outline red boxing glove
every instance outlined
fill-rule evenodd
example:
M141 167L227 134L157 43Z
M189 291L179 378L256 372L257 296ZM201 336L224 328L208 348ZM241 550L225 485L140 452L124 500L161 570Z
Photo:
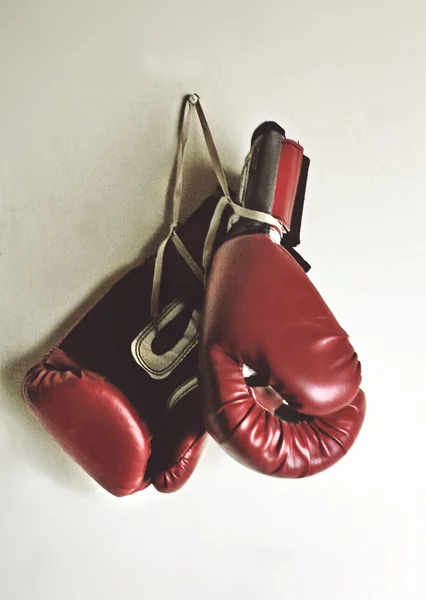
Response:
M132 494L152 484L161 492L171 492L180 488L190 477L199 459L206 437L197 387L198 339L198 323L204 295L202 260L204 241L219 197L210 197L182 226L177 227L182 189L183 160L191 113L196 110L202 124L214 169L224 194L229 195L225 177L197 95L191 95L185 101L177 156L173 211L173 222L168 238L160 247L157 254L130 271L81 319L57 346L28 372L23 385L23 394L32 410L57 441L100 485L117 496ZM220 239L226 231L221 227Z
M230 230L229 238L215 254L208 279L202 322L199 377L207 431L233 457L246 466L269 475L295 478L315 474L329 467L341 458L351 446L359 433L365 415L365 396L360 390L361 374L360 362L344 331L301 267L287 251L269 236L269 227L242 219ZM289 212L293 207L304 148L282 136L275 176L278 180L271 194L250 203L248 208L260 210L265 207L285 225L289 226ZM254 371L256 375L245 380L245 366ZM262 152L256 158L255 168L259 168ZM246 198L254 191L249 189Z
M159 491L170 492L179 489L187 480L196 466L206 439L196 381L197 365L198 320L204 292L202 283L196 278L170 240L165 249L159 306L160 332L156 335L150 311L150 303L155 260L150 259L130 271L83 317L54 349L28 372L23 385L24 396L33 412L61 446L101 485L114 495L124 496L145 488L152 483ZM200 265L204 238L218 199L212 197L206 201L177 232L196 263Z

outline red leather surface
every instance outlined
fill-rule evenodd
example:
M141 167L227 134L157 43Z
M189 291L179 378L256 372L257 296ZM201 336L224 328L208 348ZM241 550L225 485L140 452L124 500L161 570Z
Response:
M284 139L281 148L280 160L279 160L273 207L271 213L275 217L283 221L287 228L290 229L292 216L300 174L303 157L303 148L298 144L292 140Z
M171 466L152 477L152 483L158 491L166 493L175 491L180 488L194 470L206 443L207 439L206 435L195 437L188 443L188 440L182 441L175 453L175 461Z
M30 406L45 427L62 447L101 485L115 495L122 496L133 493L145 487L144 477L150 453L151 436L148 430L126 398L118 389L96 373L81 369L60 350L56 349L47 359L34 366L25 382L24 393Z
M91 477L112 494L119 496L129 495L147 487L152 483L160 492L172 492L177 490L188 480L198 461L206 441L206 435L200 412L198 418L192 415L194 404L199 402L196 389L181 402L173 412L165 413L162 431L154 440L147 425L123 393L99 374L81 368L74 360L57 347L46 359L36 364L30 371L24 383L23 393L30 407L47 430L71 457L75 459Z
M360 362L345 333L320 295L302 269L283 248L273 243L267 236L260 234L234 238L223 244L214 257L206 292L204 311L200 364L200 382L204 400L205 420L208 432L235 458L255 470L283 477L299 477L319 472L336 462L354 442L364 419L365 399L359 388L361 380ZM265 388L250 388L244 380L241 368L244 363L263 377L267 384ZM280 403L275 393L289 404L278 407L279 418L273 411Z
M194 471L206 443L207 437L202 416L198 387L179 401L173 410L164 416L161 434L157 436L152 445L153 453L153 459L151 467L153 473L152 483L159 492L172 492L180 488Z

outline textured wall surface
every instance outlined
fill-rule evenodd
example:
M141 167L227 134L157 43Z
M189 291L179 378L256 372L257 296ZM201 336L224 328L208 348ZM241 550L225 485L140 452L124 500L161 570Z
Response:
M426 84L424 79L426 8L419 0L291 2L284 1L104 0L1 0L0 5L0 320L1 360L0 433L0 595L4 600L229 599L281 598L339 600L417 600L426 597L424 446L425 408L425 224ZM165 197L176 145L176 123L183 94L199 92L223 161L234 182L240 171L254 128L264 119L276 119L305 146L311 165L300 250L313 266L310 275L350 335L363 363L368 409L367 420L355 447L337 466L309 480L276 481L242 468L211 442L193 477L180 493L164 497L151 488L127 499L114 499L92 482L47 435L25 408L18 389L25 371L141 252L156 245L164 232ZM186 211L214 184L199 130L194 132L187 180Z

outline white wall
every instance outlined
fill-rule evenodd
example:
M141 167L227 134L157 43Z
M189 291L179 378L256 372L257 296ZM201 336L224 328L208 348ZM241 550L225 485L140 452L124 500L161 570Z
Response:
M317 598L332 600L414 600L426 597L424 446L425 408L425 218L426 85L424 76L426 8L421 0L294 1L105 0L1 0L0 7L1 320L2 374L0 433L0 597L6 600L214 599ZM127 499L115 499L99 488L58 448L28 413L18 391L24 371L56 340L70 318L90 303L102 282L135 259L157 239L163 216L165 192L174 154L177 117L182 95L193 90L200 94L227 170L239 173L253 129L262 119L276 119L284 125L289 136L300 140L312 160L301 249L313 266L311 276L351 336L363 363L369 414L359 440L344 461L321 475L302 481L273 480L242 468L211 442L193 478L179 494L163 496L150 489ZM203 190L213 183L207 167L195 175ZM192 184L193 198L201 195Z

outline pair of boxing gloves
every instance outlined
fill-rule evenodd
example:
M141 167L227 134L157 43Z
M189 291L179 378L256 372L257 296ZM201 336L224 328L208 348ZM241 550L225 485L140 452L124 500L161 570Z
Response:
M304 264L291 249L292 221L300 219L295 201L302 178L303 147L286 137L278 125L269 123L257 128L243 172L238 203L217 194L209 197L176 232L180 244L174 244L171 236L162 251L161 274L157 300L158 313L152 318L152 289L158 285L157 258L152 256L126 274L71 330L52 351L26 373L22 392L32 411L63 448L104 488L116 496L130 495L151 485L163 493L178 490L193 473L209 433L235 460L261 473L278 477L297 478L316 474L340 460L354 443L365 416L365 397L360 388L361 370L358 358L345 333L304 271Z

